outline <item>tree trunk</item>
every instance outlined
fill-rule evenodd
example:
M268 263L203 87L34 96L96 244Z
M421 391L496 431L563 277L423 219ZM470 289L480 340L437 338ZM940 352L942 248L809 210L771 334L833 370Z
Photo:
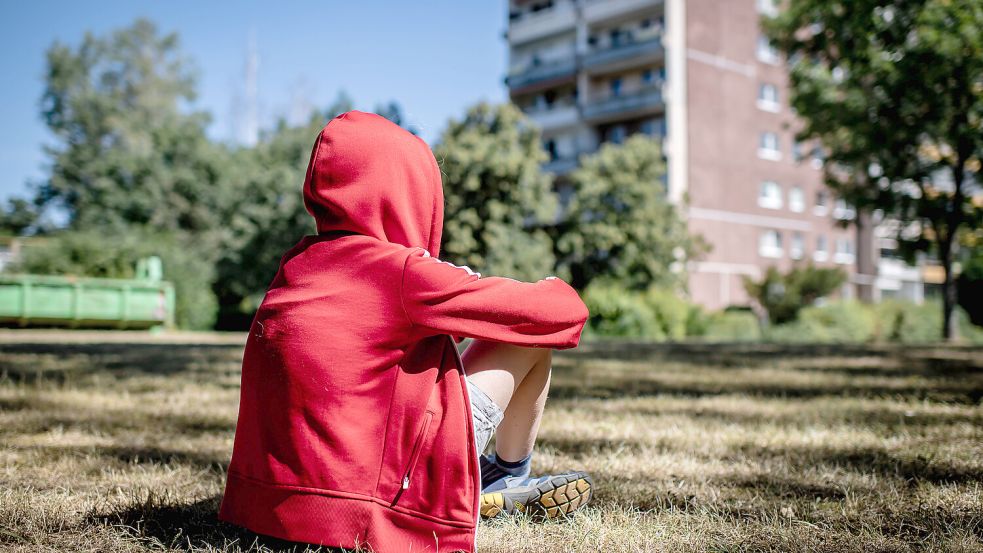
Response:
M953 234L950 230L945 238L940 241L940 258L944 271L944 277L942 293L943 297L943 316L942 339L948 342L952 342L956 340L957 336L955 322L955 308L957 301L957 292L955 284L955 280L952 273L952 262L953 254L952 250Z

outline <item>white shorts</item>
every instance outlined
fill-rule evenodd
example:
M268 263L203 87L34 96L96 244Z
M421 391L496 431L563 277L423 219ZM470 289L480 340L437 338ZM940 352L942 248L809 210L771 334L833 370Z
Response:
M471 407L476 446L479 456L483 453L502 419L504 414L494 401L482 390L473 384L471 380L466 377Z

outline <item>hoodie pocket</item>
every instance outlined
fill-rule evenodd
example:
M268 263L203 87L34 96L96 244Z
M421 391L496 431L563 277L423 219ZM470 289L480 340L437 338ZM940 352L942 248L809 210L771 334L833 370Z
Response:
M415 440L410 458L402 474L402 479L399 485L398 491L392 502L393 507L396 505L404 491L409 488L413 480L413 473L422 450L424 442L434 417L434 413L428 410L425 414L420 430Z

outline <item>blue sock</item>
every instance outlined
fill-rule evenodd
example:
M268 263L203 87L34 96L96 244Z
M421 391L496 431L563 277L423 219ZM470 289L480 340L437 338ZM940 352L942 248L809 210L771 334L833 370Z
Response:
M532 452L522 460L512 462L499 459L495 453L490 456L482 456L480 465L481 471L481 485L483 491L505 478L513 476L529 476L531 469L531 464Z

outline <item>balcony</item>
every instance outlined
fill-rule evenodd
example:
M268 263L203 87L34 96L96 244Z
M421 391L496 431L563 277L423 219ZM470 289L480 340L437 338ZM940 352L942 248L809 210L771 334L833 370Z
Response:
M577 107L573 102L563 104L555 104L550 107L538 107L525 110L526 114L541 127L544 132L560 129L576 125L579 120L579 115Z
M511 21L507 33L509 43L513 46L529 42L545 37L567 31L573 31L576 23L576 10L574 1L559 1L551 8L525 13Z
M516 68L505 78L505 82L513 93L531 92L538 89L573 80L576 74L576 67L575 58L571 56L560 60L542 61L535 57L532 62L520 67Z
M542 165L541 168L543 172L552 173L558 176L568 174L576 168L578 164L578 158L574 157L568 157L564 158L558 158Z
M596 23L620 17L642 12L646 10L663 5L663 0L588 0L584 8L584 16L588 23Z
M635 39L615 45L590 51L585 55L583 65L585 70L593 74L621 71L630 67L649 64L662 60L664 56L664 51L661 34L657 34L653 37L642 40Z
M664 109L662 83L655 85L651 85L634 92L629 92L622 94L600 98L593 101L584 108L584 119L592 123L601 123L624 118L640 116L659 112Z

